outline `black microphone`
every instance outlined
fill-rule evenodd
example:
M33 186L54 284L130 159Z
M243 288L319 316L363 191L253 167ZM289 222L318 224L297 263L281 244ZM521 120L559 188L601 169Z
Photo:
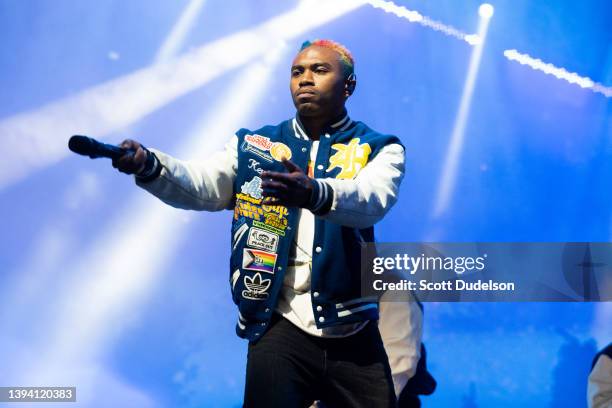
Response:
M114 159L118 159L119 158L127 153L134 153L134 149L126 149L113 145L99 142L92 138L80 135L74 135L69 140L68 145L69 149L75 153L86 156L88 156L93 159L103 157Z

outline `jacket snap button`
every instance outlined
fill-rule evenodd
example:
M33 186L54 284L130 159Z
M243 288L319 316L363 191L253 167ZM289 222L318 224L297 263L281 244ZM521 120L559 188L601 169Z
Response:
M313 295L315 298L319 297L319 292L316 292L316 290L313 294Z
M324 166L321 164L320 163L317 167L318 170L323 170Z
M318 307L316 308L318 312L321 312L323 310L322 306L318 305L320 306L316 306Z
M322 252L322 248L319 246L318 245L315 249L315 250L317 253L321 253Z
M307 148L306 147L302 147L302 150L301 148L302 152L306 152L307 150Z
M318 318L319 322L321 322L321 323L325 321L325 318L322 316Z

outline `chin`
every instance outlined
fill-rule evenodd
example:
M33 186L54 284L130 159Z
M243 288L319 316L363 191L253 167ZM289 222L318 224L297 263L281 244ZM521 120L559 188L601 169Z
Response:
M300 104L297 106L297 110L300 115L306 117L312 116L316 116L318 115L320 111L319 106L315 105L311 103L303 103L305 104Z

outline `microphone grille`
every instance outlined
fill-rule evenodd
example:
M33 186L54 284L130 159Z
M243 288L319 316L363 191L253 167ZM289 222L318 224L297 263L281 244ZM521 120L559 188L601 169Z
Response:
M93 144L92 139L86 136L78 135L73 135L69 140L68 145L69 149L75 153L79 154L83 154L87 155L91 151Z

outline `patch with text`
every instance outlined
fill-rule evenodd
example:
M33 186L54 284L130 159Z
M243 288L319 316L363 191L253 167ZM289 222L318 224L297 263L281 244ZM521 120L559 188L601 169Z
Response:
M259 271L274 274L274 270L277 257L277 254L272 253L260 250L244 248L243 253L242 265L243 269Z
M264 230L254 227L252 227L249 232L247 241L247 245L252 247L257 248L271 252L277 252L279 237L277 234Z
M243 298L254 300L263 300L269 297L267 291L271 284L271 279L262 279L261 273L257 273L252 277L247 276L249 275L245 275L244 280L244 285L247 289L242 291Z

